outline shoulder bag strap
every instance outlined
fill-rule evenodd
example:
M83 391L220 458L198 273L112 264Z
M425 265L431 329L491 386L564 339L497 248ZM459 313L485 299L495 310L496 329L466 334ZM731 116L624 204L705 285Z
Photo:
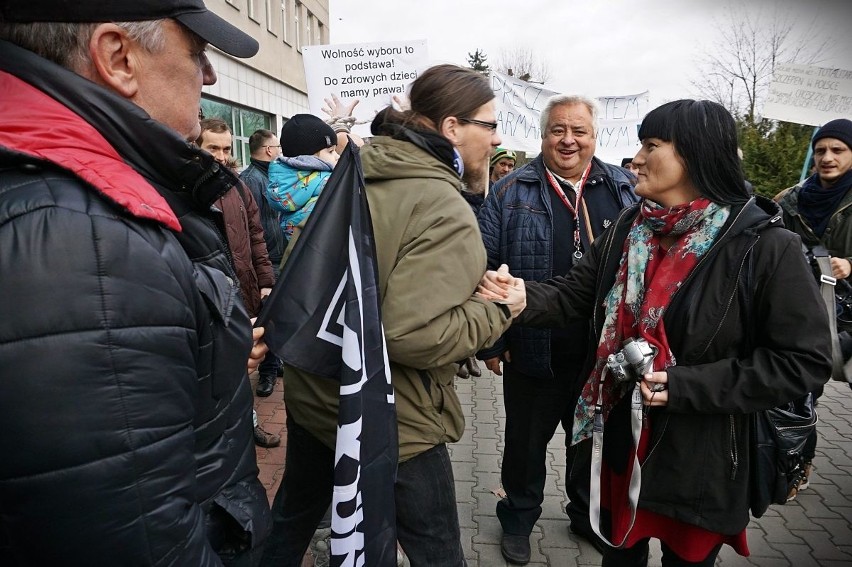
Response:
M827 310L831 334L832 352L832 379L846 382L843 364L843 359L841 354L837 330L836 317L835 294L836 279L832 275L829 253L823 246L814 246L811 251L820 271L820 291Z

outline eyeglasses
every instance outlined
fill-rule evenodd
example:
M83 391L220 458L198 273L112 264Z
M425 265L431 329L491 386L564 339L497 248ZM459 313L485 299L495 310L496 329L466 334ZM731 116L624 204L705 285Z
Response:
M279 143L279 145L264 145L261 147L267 148L269 147L278 148L280 149L282 147Z
M498 126L498 122L488 122L474 119L462 118L458 118L459 122L473 124L481 126L487 128L492 132L496 132Z

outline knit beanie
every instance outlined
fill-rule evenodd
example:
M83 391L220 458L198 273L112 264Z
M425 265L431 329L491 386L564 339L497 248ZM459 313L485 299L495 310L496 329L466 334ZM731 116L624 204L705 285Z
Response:
M283 125L280 138L282 154L285 157L293 157L305 155L311 155L337 144L337 138L333 129L321 119L311 114L296 114Z
M821 127L814 136L812 142L812 147L815 147L817 141L823 138L834 138L844 142L852 150L852 120L840 118L830 121Z
M508 150L504 148L499 147L495 149L490 161L490 166L494 167L499 160L505 158L511 159L513 162L516 161L516 155L514 151Z

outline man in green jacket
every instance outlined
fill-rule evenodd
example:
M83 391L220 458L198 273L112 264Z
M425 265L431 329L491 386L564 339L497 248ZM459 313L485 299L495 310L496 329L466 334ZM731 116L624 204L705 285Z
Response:
M472 296L486 266L486 256L475 217L460 193L465 184L481 190L487 184L489 156L499 142L492 91L486 79L476 72L452 65L441 65L425 71L410 87L411 109L403 112L388 108L377 116L372 127L375 137L361 152L376 245L382 317L398 418L399 459L395 495L398 540L413 565L464 565L451 465L446 444L459 440L464 430L463 412L453 387L456 363L497 340L521 307L491 304ZM338 384L284 366L285 400L288 411L287 468L273 505L274 527L263 558L266 565L299 565L315 528L331 501L338 400Z

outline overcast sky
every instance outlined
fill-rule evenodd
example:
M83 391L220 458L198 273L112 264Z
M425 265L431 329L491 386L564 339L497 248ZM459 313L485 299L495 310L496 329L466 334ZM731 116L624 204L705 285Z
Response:
M691 84L701 52L712 49L722 25L729 21L730 0L517 0L330 0L330 31L332 44L426 39L430 62L467 65L468 54L480 48L488 57L487 64L496 65L504 52L523 49L546 61L550 76L547 87L560 92L575 92L596 96L618 96L650 91L652 107L672 99L699 96ZM836 41L838 47L817 65L852 69L852 0L739 0L734 11L743 11L742 4L762 22L772 22L775 12L797 24L797 33L808 33L819 44L825 36Z

